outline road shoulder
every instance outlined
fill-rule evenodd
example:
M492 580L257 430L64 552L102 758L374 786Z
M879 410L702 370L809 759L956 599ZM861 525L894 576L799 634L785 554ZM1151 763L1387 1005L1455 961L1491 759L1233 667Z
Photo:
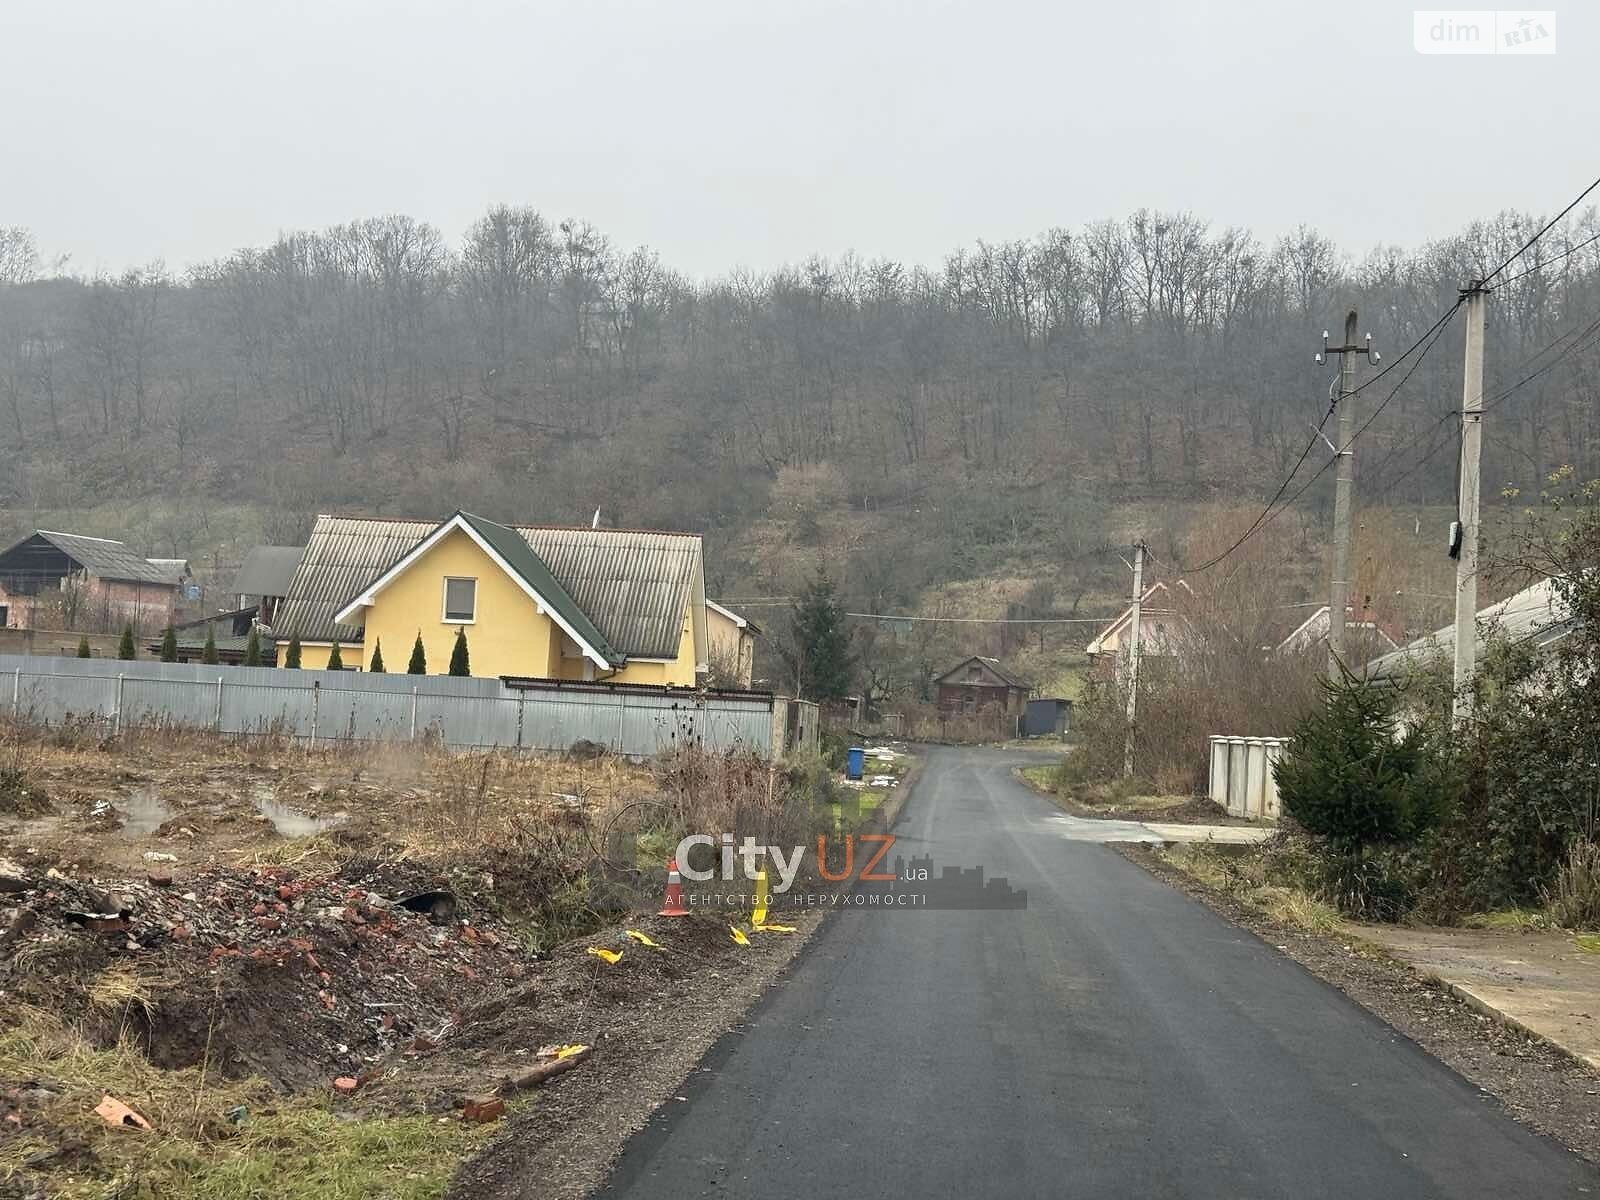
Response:
M1225 918L1252 933L1358 1003L1466 1079L1518 1121L1549 1136L1590 1162L1600 1163L1600 1073L1553 1044L1478 1009L1432 978L1399 961L1377 946L1346 933L1322 934L1284 925L1160 860L1148 845L1118 845L1116 851Z

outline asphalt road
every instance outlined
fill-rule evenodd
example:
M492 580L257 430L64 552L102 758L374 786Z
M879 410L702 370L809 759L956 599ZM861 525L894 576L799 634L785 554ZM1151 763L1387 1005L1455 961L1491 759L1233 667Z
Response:
M603 1194L630 1198L769 1197L1553 1197L1600 1193L1600 1172L1504 1115L1494 1101L1298 965L1102 846L1063 837L1054 808L1009 775L1015 754L938 748L899 823L895 851L1002 874L1029 895L1022 911L843 911L828 921L785 982L767 994L745 1027L717 1044L684 1088L626 1148Z

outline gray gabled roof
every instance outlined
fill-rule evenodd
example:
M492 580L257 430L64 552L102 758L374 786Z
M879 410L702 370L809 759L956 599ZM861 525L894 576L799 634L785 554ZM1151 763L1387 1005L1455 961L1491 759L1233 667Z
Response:
M460 517L489 544L540 598L559 613L564 624L569 626L613 667L621 667L625 657L614 648L527 542L513 529L471 514L459 513Z
M978 663L1007 686L1027 691L1031 691L1031 684L1024 682L1004 668L996 658L974 655L960 661L935 679L935 683L946 682L952 675L973 663Z
M287 595L288 589L305 547L291 546L257 545L249 551L234 578L230 591L232 595L282 597Z
M675 658L680 646L685 611L704 588L701 539L695 534L540 526L499 526L517 534L591 623L613 652L635 658ZM298 631L303 641L360 641L361 629L334 624L333 616L440 525L437 520L409 520L320 515L273 622L274 632L282 639Z
M1553 580L1547 578L1501 601L1480 610L1476 615L1477 647L1480 659L1485 649L1486 635L1502 636L1515 642L1531 642L1540 648L1558 641L1573 629L1574 620L1570 606L1557 590ZM1454 656L1455 631L1452 623L1391 653L1383 655L1367 665L1366 676L1374 682L1396 682L1432 658Z
M43 539L65 554L91 575L107 580L156 584L171 587L177 583L170 572L144 558L122 542L85 535L39 530L33 536Z

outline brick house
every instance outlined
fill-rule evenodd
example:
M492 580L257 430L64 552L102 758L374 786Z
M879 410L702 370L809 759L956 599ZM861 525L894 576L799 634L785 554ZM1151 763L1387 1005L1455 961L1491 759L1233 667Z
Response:
M159 630L174 621L182 591L182 578L172 567L152 562L120 542L91 536L39 530L0 553L0 628L113 630L129 623L138 631Z

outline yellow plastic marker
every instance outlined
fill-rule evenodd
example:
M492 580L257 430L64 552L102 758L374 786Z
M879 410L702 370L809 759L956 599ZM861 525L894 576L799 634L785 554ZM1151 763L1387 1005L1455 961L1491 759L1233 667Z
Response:
M770 889L766 871L763 867L758 869L755 880L756 888L756 896L754 908L751 917L752 927L759 928L764 924L768 913Z
M734 926L730 926L730 932L733 939L736 943L743 946L747 946L751 944L748 938L741 930Z
M663 949L663 947L653 941L649 936L639 930L625 929L626 936L645 946L658 949Z
M771 924L755 924L753 927L756 931L774 933L793 933L797 932L797 928L792 926Z
M589 1047L583 1044L570 1044L559 1047L556 1052L555 1056L557 1060L565 1059L588 1049Z
M587 953L602 959L607 963L613 965L619 961L623 956L622 952L593 946L587 947Z

